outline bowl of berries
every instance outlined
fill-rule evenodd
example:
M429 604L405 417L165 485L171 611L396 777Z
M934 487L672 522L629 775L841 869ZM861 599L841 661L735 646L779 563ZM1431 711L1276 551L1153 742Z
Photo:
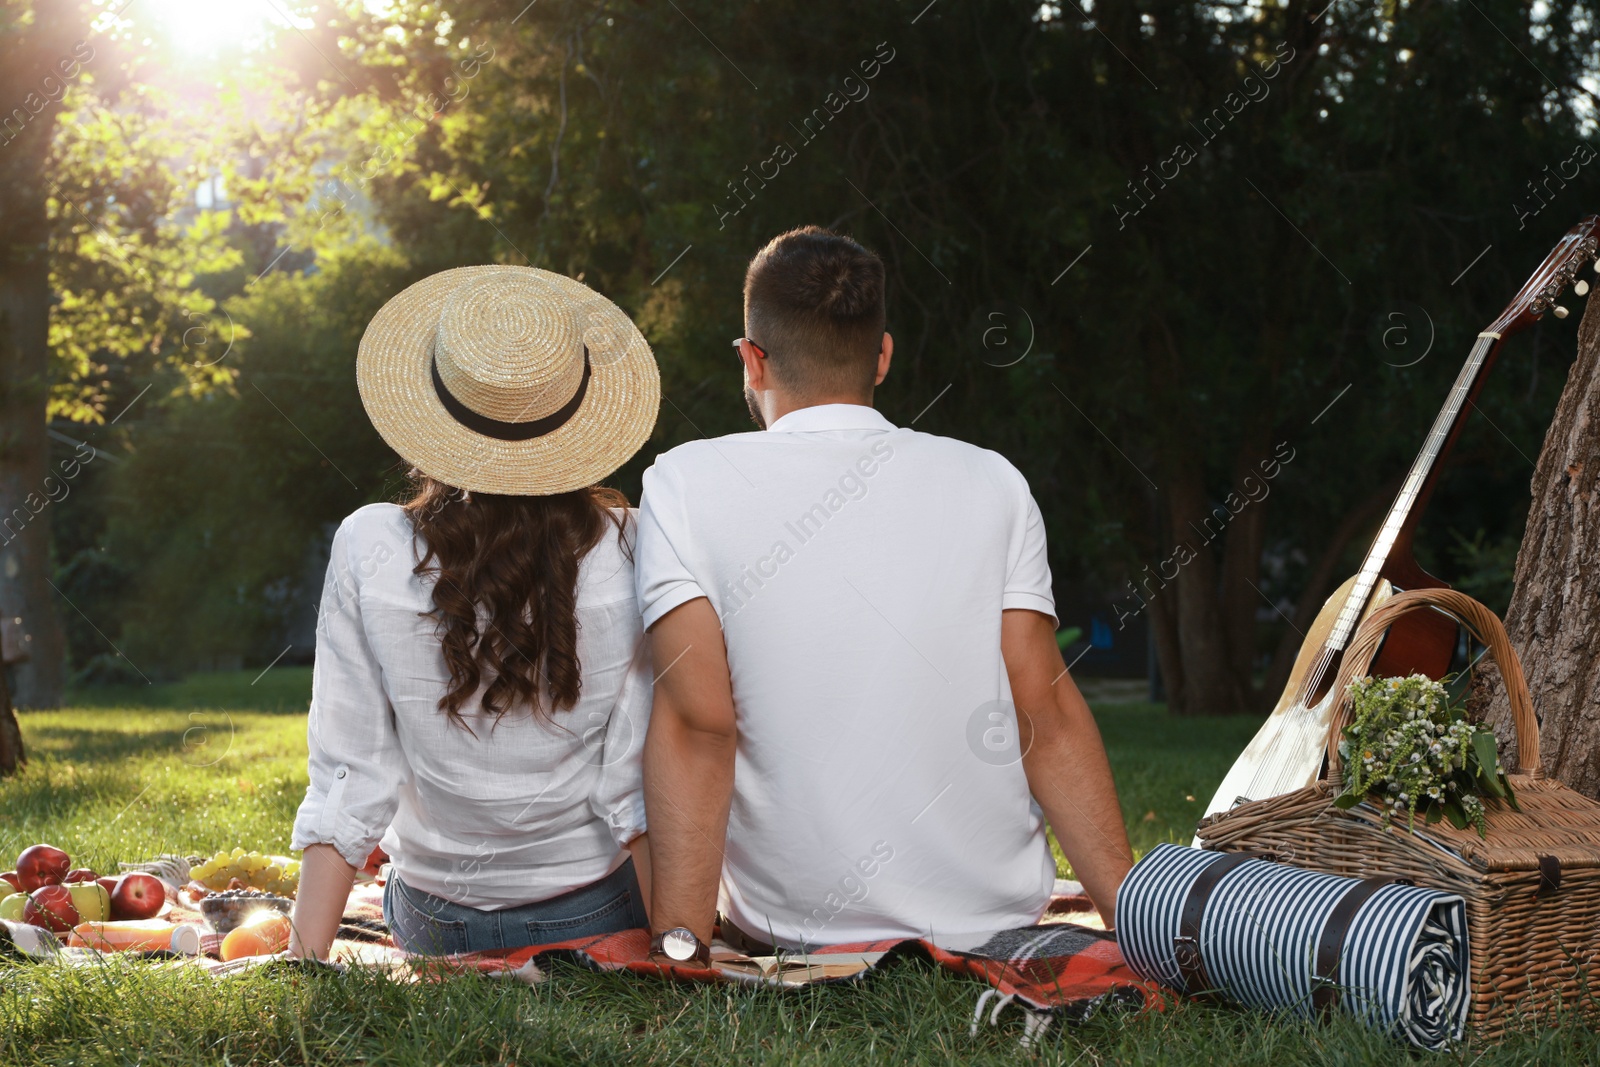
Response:
M219 934L225 935L250 921L258 912L271 911L288 916L293 904L291 899L253 888L238 888L212 893L199 900L200 909L208 924Z

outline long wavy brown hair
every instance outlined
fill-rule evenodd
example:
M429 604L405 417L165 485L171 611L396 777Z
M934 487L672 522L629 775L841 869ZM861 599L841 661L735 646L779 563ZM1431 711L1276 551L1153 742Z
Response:
M612 526L623 533L628 499L617 490L595 487L549 496L506 496L464 492L413 470L414 497L404 506L427 550L414 572L436 575L431 616L438 621L451 683L438 706L456 723L466 726L461 712L487 680L480 706L497 717L526 702L544 720L575 705L583 687L577 651L576 597L580 562Z

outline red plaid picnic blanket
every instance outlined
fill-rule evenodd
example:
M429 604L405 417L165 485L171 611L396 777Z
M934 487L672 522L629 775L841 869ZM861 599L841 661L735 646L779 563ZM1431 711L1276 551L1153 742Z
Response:
M961 946L919 938L843 944L776 960L718 953L711 967L658 965L648 959L649 934L638 930L520 949L408 961L425 976L442 977L469 972L537 981L552 961L568 961L599 971L621 971L698 982L728 982L785 987L859 981L899 961L913 958L930 961L951 972L984 980L1006 999L1069 1021L1081 1021L1106 1008L1136 1009L1161 1003L1160 995L1126 966L1113 934L1063 922L994 933Z

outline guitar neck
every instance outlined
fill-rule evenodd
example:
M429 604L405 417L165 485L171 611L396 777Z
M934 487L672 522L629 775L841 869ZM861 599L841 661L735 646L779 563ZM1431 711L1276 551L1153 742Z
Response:
M1439 458L1459 428L1468 401L1483 371L1502 339L1498 333L1480 334L1470 353L1366 556L1360 571L1325 645L1329 652L1341 652L1352 636L1394 546L1411 518L1417 502L1428 490Z

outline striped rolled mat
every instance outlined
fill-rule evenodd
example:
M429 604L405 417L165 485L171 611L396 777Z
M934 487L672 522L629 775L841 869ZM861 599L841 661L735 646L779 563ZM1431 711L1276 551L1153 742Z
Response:
M1445 1049L1464 1033L1470 998L1469 947L1465 904L1460 896L1391 881L1351 879L1297 868L1240 853L1224 853L1162 843L1148 853L1134 868L1117 893L1117 939L1128 965L1142 977L1188 994L1213 993L1241 1005L1314 1017L1336 1008L1428 1050Z

